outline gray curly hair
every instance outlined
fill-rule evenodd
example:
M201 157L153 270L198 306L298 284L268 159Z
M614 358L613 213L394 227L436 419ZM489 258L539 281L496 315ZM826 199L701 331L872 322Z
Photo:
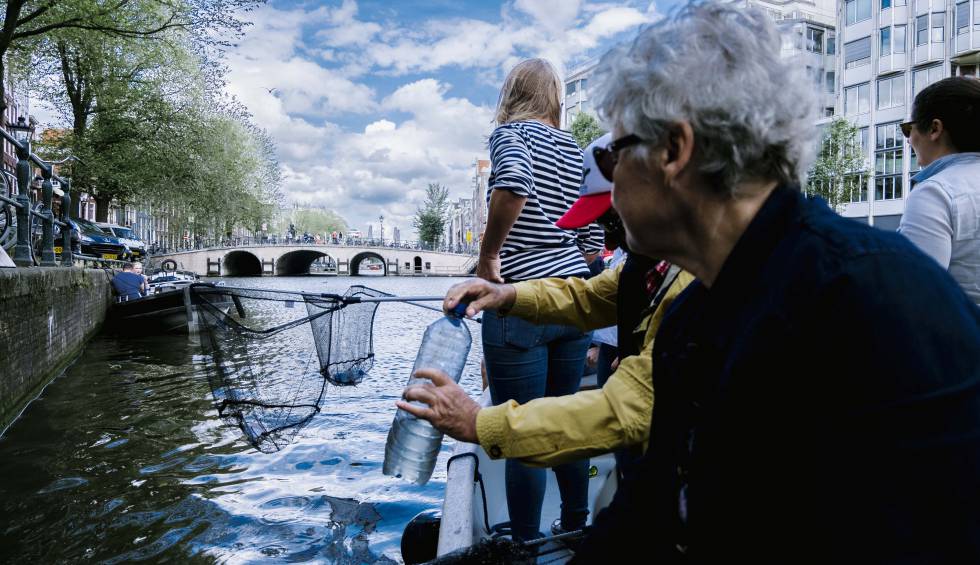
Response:
M799 65L780 57L781 37L773 22L759 9L737 7L728 3L692 1L673 15L643 29L633 42L616 47L603 56L597 68L596 103L602 118L650 142L662 142L670 124L687 120L694 131L697 168L722 192L734 196L741 181L771 179L790 184L799 183L812 160L816 113L815 85Z

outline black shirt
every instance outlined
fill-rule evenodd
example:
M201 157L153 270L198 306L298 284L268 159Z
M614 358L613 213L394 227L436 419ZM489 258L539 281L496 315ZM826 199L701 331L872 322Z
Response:
M711 290L695 281L672 305L657 335L653 356L654 405L649 450L622 484L611 506L599 515L594 529L575 562L607 562L618 554L651 562L918 563L980 562L980 311L941 267L898 234L878 230L835 214L820 200L808 200L791 188L779 188L772 194L730 254Z

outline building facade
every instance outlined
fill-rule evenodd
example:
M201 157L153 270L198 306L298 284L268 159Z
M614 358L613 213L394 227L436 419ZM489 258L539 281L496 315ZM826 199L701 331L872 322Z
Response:
M844 211L845 216L864 219L873 225L886 229L896 229L902 214L910 187L909 178L919 170L913 150L900 132L899 124L908 119L915 95L928 85L948 76L977 76L980 62L980 0L840 0L836 6L841 52L838 62L838 74L841 78L838 99L843 114L860 128L860 144L867 157L869 174Z
M566 77L564 83L564 94L562 104L562 122L561 127L566 130L570 128L572 123L577 115L584 112L598 118L589 96L589 81L598 63L598 59L593 59L573 69Z
M491 167L490 159L476 159L474 163L473 190L470 200L471 204L470 215L470 224L472 228L472 245L478 250L486 227L487 217L487 191Z

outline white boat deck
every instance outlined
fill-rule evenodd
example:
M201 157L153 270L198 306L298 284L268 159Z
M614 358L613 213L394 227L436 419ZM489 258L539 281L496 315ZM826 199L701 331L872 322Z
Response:
M487 506L487 520L491 528L509 520L504 483L505 460L491 460L478 445L459 442L456 447L449 465L437 555L442 555L471 545L491 535L484 520L483 502L479 484L473 481L477 463L486 490ZM616 489L615 460L611 453L590 459L589 502L589 524L600 509L610 502ZM548 472L540 529L546 535L550 534L552 523L560 517L560 497L554 473ZM539 558L539 563L562 563L570 557L568 550L546 554ZM485 390L481 401L486 407L490 405L489 392Z

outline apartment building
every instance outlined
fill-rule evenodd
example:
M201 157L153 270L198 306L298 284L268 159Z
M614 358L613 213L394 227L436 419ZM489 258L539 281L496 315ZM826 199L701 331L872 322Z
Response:
M948 76L977 76L980 62L980 0L840 0L837 5L837 25L842 54L838 61L838 75L841 79L838 97L844 115L860 128L860 142L868 160L869 177L861 183L862 189L854 192L844 212L845 216L866 219L870 224L886 229L897 229L910 187L909 178L919 170L913 150L900 132L899 124L908 118L915 95L928 85Z

